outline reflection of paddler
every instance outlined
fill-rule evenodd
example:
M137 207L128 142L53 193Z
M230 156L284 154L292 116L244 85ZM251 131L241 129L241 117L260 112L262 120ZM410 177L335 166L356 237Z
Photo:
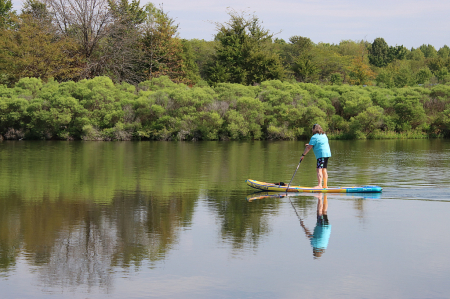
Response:
M329 240L331 232L331 226L329 223L327 215L327 209L328 205L327 198L327 194L321 194L314 195L318 198L317 211L317 221L316 226L312 234L304 224L303 221L299 221L301 225L305 231L306 236L310 239L311 245L313 249L313 254L315 258L321 257L328 245Z

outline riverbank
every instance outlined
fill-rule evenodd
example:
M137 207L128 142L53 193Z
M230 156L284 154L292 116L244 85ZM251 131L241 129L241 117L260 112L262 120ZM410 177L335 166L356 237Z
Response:
M32 139L61 140L194 140L293 140L309 138L312 124L320 123L331 139L374 139L437 138L450 136L450 86L446 85L394 88L390 89L371 86L327 85L317 85L306 83L284 82L276 80L263 82L256 86L222 83L212 87L200 84L193 87L174 83L166 77L160 77L135 86L128 84L114 84L108 77L98 77L88 80L59 83L51 80L47 82L34 78L23 78L12 88L0 85L0 134L5 140Z

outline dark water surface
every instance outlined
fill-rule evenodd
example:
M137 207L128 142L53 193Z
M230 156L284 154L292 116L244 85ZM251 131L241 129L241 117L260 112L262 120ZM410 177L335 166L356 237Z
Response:
M258 194L244 184L248 178L272 182L290 182L305 142L36 142L27 141L0 142L0 298L399 298L450 298L450 232L450 142L446 140L389 140L384 141L330 141L333 155L329 163L329 186L379 185L384 188L380 195L360 195L331 194L324 196L309 194L293 194L288 197ZM311 151L302 163L293 183L304 186L316 185L315 160ZM317 206L327 201L327 217L317 218Z

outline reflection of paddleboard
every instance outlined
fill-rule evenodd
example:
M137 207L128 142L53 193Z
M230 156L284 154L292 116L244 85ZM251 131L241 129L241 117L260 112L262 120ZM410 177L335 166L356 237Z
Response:
M248 195L247 197L247 201L251 202L251 201L260 199L273 198L282 198L286 196L287 195L286 193L272 192L256 192L256 193Z
M262 182L250 179L246 181L249 186L257 189L267 191L290 192L298 192L321 193L377 193L382 192L382 188L378 186L370 186L348 187L326 188L317 189L309 187L293 186L289 186L289 190L286 190L288 185L281 185L270 183Z
M251 202L255 200L265 199L270 198L276 199L277 198L282 198L287 196L291 197L312 196L312 195L302 192L294 193L290 191L288 195L286 192L277 192L273 191L273 192L256 191L255 193L247 195L247 201ZM333 195L333 198L339 197L340 198L349 198L370 199L377 199L381 198L381 193L339 193Z

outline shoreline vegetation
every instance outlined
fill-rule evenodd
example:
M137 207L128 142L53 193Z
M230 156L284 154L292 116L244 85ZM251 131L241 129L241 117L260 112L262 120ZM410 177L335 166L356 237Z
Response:
M344 40L338 44L314 43L308 37L292 36L287 42L264 28L256 15L228 10L229 20L223 23L214 22L217 32L213 41L179 39L178 25L164 10L149 3L143 6L136 0L86 0L90 5L78 6L75 0L26 0L20 13L13 11L11 0L0 0L0 139L13 140L27 139L66 140L283 140L308 139L313 123L320 123L331 139L450 138L450 48L446 45L437 50L431 44L409 49L401 45L389 46L381 36L372 42Z
M182 83L175 83L165 76L142 82L137 87L128 83L114 84L109 77L100 77L59 83L53 80L44 83L39 78L21 78L14 87L0 86L0 131L2 138L10 140L26 139L69 140L208 140L292 140L309 138L311 124L320 123L330 139L381 139L404 138L429 138L448 137L450 130L450 86L444 85L398 88L389 89L373 86L328 85L272 80L253 86L229 83L219 83L214 86L197 84L191 87Z

